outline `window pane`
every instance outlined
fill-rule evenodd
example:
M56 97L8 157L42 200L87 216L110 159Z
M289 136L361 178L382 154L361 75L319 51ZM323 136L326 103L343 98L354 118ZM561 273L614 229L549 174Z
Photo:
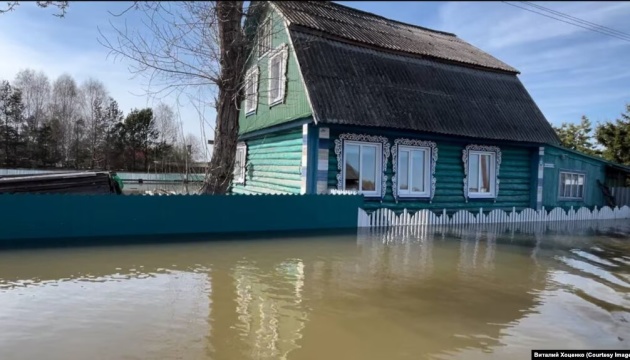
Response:
M571 185L571 178L570 174L565 174L564 185L565 183L564 197L570 197Z
M584 175L579 175L578 178L578 188L577 197L581 198L583 197L584 183Z
M411 167L413 172L411 182L413 192L425 192L424 185L424 170L425 151L411 151L412 157L412 165Z
M403 190L406 194L409 188L408 183L409 172L408 174L409 166L409 151L400 151L399 155L398 174L398 184L399 190Z
M359 190L359 146L350 144L345 146L345 154L344 158L345 164L345 190Z
M376 147L372 146L362 146L361 149L362 160L361 163L361 174L362 182L361 191L375 191L376 187Z
M480 164L481 182L479 192L484 193L490 193L490 155L480 155Z
M271 100L277 99L279 95L280 85L280 73L281 57L280 55L273 58L271 62L270 77L270 94Z
M473 192L475 193L479 191L479 154L469 154L469 165L468 182L469 192Z

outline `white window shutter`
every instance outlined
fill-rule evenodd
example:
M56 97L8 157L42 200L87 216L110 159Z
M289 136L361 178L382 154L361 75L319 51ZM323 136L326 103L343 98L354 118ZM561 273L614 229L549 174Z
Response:
M286 98L287 73L288 53L288 46L285 44L283 47L282 59L281 64L281 72L282 76L281 81L281 94L282 102L284 102Z
M254 111L257 111L258 99L259 78L259 68L260 67L256 66L253 74L254 80Z

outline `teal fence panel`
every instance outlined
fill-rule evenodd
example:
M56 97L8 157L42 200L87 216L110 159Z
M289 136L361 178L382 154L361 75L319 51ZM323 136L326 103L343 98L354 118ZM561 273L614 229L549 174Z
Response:
M363 204L363 197L355 195L195 195L147 196L72 195L56 194L2 194L0 198L0 244L16 243L30 239L48 239L174 235L212 235L277 232L299 232L304 231L357 229L358 210Z

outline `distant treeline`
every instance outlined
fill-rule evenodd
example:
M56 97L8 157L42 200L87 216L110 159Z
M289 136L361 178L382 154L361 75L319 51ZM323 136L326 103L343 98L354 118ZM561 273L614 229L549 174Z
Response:
M179 130L172 108L162 102L154 108L134 109L125 115L101 81L90 78L79 86L70 75L64 74L51 83L44 73L29 69L19 72L13 82L0 81L0 165L5 168L59 168L139 171L176 171L182 169L173 169L173 164L182 164L200 156L203 148L198 138L190 134L184 137Z
M560 127L554 128L560 139L563 146L591 155L598 156L617 163L630 166L630 104L626 104L624 113L614 121L607 121L597 124L594 129L588 116L582 116L580 123L562 123Z

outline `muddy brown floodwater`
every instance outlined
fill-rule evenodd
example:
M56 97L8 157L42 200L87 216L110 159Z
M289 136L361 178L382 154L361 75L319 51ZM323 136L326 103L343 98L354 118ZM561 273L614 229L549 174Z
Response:
M630 349L630 225L627 220L602 223L558 224L554 227L529 231L511 230L501 226L440 229L397 229L386 232L361 232L355 236L342 236L147 245L0 251L0 360L144 359L522 359L529 358L531 349Z

